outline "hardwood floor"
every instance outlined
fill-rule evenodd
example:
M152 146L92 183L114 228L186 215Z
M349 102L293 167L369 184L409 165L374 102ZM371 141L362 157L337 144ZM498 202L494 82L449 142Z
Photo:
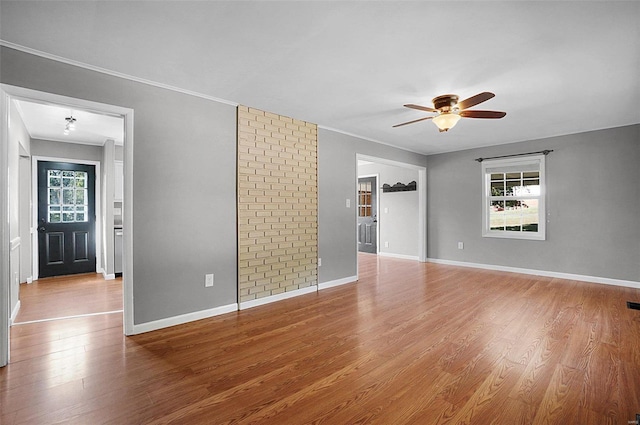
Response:
M122 310L123 297L122 286L122 278L111 280L105 280L101 274L91 273L75 275L40 279L31 284L20 284L20 293L21 307L16 319L16 323L27 322L55 318Z
M640 412L640 311L626 309L626 300L640 301L640 290L620 287L360 255L360 281L259 307L128 338L122 337L122 316L114 314L30 324L12 328L12 364L0 370L1 424L97 423L124 424L460 424L626 424Z

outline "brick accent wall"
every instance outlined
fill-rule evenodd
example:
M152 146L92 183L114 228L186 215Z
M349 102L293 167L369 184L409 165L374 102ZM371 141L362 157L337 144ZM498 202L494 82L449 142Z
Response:
M244 106L238 106L238 206L239 296L241 303L302 288L317 285L317 125Z

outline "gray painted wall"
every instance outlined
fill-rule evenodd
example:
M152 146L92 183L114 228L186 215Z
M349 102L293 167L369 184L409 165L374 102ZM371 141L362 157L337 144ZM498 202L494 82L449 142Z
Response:
M382 253L395 254L415 257L419 257L418 212L418 191L398 192L388 192L384 193L380 187L384 184L394 185L399 182L405 184L414 181L418 182L418 171L384 164L373 163L357 167L359 176L378 174L378 192L379 202L378 221L380 230L378 240L378 251ZM389 242L389 248L385 247L385 242Z
M32 156L37 156L54 157L73 160L85 160L101 162L102 160L102 147L81 144L67 143L46 140L32 139L31 152Z
M640 204L640 125L623 127L451 153L429 156L427 173L428 189L428 254L431 258L514 267L635 281L640 281L640 226L638 221ZM553 148L546 161L548 223L546 241L534 241L488 238L481 237L481 166L474 158L538 151ZM457 250L457 241L464 241L464 250Z
M133 166L133 259L134 323L138 324L235 303L237 299L235 149L236 130L235 107L95 72L2 47L0 77L2 83L129 108L135 111ZM204 273L215 273L215 287L204 288Z
M359 154L421 166L426 166L426 156L375 143L319 127L318 137L319 218L319 256L322 260L322 264L319 268L319 283L325 283L357 275L356 202L357 162L355 155ZM346 208L346 199L350 199L351 208Z

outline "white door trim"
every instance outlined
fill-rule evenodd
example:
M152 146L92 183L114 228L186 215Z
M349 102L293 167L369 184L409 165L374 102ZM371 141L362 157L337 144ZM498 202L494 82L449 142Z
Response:
M6 365L9 360L9 262L9 223L8 210L9 206L8 179L8 146L9 102L16 99L56 104L99 113L123 116L125 125L124 140L124 198L123 221L124 234L123 261L123 285L124 335L133 335L133 319L134 315L133 294L133 242L132 238L133 226L133 177L134 113L133 109L38 91L0 83L0 153L0 300L0 366Z
M58 157L36 156L32 155L32 198L31 202L32 208L32 229L31 233L32 239L32 277L33 281L38 280L39 276L39 239L37 230L39 226L38 221L38 161L43 161L60 162L95 166L95 189L94 187L95 195L95 243L96 265L96 272L100 273L102 270L102 235L103 231L101 218L103 213L101 202L101 174L100 161L86 160L81 160Z
M9 176L8 172L9 118L9 106L10 98L1 85L0 88L0 206L0 367L6 366L9 360L9 348L10 342L9 338L10 294L10 234L9 229Z

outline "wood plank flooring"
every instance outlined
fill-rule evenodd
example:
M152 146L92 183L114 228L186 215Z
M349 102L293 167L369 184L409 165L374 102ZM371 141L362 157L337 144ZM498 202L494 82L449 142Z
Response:
M21 308L16 318L16 323L26 322L56 318L121 310L123 301L122 277L112 280L105 280L101 274L90 273L75 275L40 279L31 284L20 284L20 291Z
M131 337L122 337L122 315L105 315L23 325L12 328L12 364L0 370L0 423L8 424L335 424L626 424L640 412L640 311L626 309L626 300L640 301L640 290L589 283L416 262L360 254L360 281L256 308Z

